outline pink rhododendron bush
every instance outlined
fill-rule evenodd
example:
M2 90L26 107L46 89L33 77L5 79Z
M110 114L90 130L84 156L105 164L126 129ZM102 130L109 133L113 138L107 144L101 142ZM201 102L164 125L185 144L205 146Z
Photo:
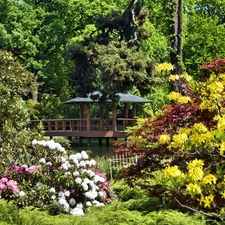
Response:
M74 215L84 215L85 211L94 206L100 207L111 202L112 193L109 187L109 181L106 180L105 174L99 171L98 166L95 160L89 158L88 154L84 151L80 153L71 154L60 145L52 140L46 141L42 140L42 141L33 140L32 143L33 148L31 153L34 157L31 159L32 165L14 165L9 167L0 180L0 197L9 200L14 200L17 205L22 206L27 206L31 205L37 207L48 209L51 214L55 214L59 212L65 212Z

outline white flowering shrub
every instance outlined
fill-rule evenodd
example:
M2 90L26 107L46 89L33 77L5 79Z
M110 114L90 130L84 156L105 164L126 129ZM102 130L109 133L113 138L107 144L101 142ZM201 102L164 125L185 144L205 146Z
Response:
M88 154L84 151L74 154L70 154L60 144L53 141L54 140L46 141L42 140L42 141L33 140L32 144L33 148L32 152L33 158L33 165L17 165L11 166L2 178L5 178L2 180L13 180L17 188L17 192L11 194L2 192L0 197L14 199L18 205L24 206L31 205L48 209L54 206L57 212L62 211L75 215L83 215L87 209L93 206L101 207L110 202L113 195L109 187L109 181L106 181L105 174L99 171L98 166L95 160L89 158Z

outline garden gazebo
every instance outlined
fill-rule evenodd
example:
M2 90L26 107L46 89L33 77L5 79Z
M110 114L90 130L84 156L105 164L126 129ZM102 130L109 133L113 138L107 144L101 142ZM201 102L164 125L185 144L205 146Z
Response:
M90 94L85 98L81 97L77 97L67 101L63 104L79 104L80 110L79 126L81 131L84 131L86 134L80 137L82 141L82 137L89 137L87 138L96 137L100 138L105 137L111 137L115 138L122 137L126 137L126 133L125 131L127 126L131 126L135 125L136 121L136 107L138 103L143 103L154 102L151 100L147 99L131 94L116 93L119 99L117 103L108 100L103 106L100 101L92 99ZM92 104L98 104L99 108L99 112L100 118L91 118L91 108ZM123 104L123 117L117 117L117 104ZM130 103L132 105L131 110L131 116L128 115L128 107ZM94 92L93 95L97 95ZM90 138L89 143L90 145Z
M80 109L79 118L61 119L55 119L33 120L30 121L30 128L35 127L40 123L44 126L44 135L52 137L54 136L58 136L75 137L79 138L80 146L84 137L88 139L88 147L91 143L91 138L99 138L99 146L102 142L102 138L106 138L106 143L108 146L109 138L126 138L126 128L129 126L134 126L136 122L136 107L138 103L150 103L154 101L137 96L130 94L125 94L119 93L115 95L117 95L119 100L115 104L115 102L109 100L104 104L97 100L93 100L90 95L85 98L81 97L77 97L64 102L64 104L78 104ZM93 104L97 104L99 107L99 118L91 118L91 108ZM123 104L123 116L117 117L117 104ZM129 104L131 107L131 113L128 113Z

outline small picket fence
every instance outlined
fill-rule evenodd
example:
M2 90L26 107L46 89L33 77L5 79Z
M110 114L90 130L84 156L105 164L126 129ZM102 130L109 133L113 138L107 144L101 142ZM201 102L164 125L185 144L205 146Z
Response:
M109 158L108 159L110 163L110 170L111 180L113 177L113 170L119 169L123 169L121 168L128 166L132 164L136 164L140 155L130 156L130 153L128 152L123 152L125 153L116 154L113 156Z

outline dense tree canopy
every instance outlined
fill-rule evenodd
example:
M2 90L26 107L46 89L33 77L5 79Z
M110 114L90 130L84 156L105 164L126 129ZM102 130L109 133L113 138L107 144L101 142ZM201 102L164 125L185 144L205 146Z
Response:
M153 70L153 63L147 53L142 49L140 41L148 38L149 34L147 30L143 25L147 17L147 12L142 9L142 1L131 1L128 6L124 11L113 11L109 14L105 16L100 15L95 25L95 29L89 37L85 37L82 41L74 43L71 50L73 59L75 60L75 67L74 76L75 82L74 84L78 93L84 96L95 91L99 91L101 94L101 100L103 101L107 98L113 98L116 93L129 91L135 86L143 94L147 94L154 83Z
M83 1L77 0L59 0L51 1L29 0L13 1L1 0L0 5L0 49L11 51L21 64L33 74L35 82L41 84L33 97L39 101L44 101L59 108L60 102L76 95L80 92L84 94L94 90L100 90L104 87L106 92L126 91L136 85L143 94L154 94L155 91L151 88L152 83L159 82L161 77L152 72L153 64L170 60L171 44L171 23L175 17L171 13L171 3L177 4L177 1L156 0L132 1L128 0L116 1L108 0L103 2L99 0L87 0ZM195 0L183 0L182 11L182 42L183 68L197 78L203 76L198 69L199 65L216 58L221 58L224 54L225 48L223 39L225 30L224 25L224 4L222 0L211 1ZM72 49L72 61L67 50ZM83 61L85 55L87 59Z

